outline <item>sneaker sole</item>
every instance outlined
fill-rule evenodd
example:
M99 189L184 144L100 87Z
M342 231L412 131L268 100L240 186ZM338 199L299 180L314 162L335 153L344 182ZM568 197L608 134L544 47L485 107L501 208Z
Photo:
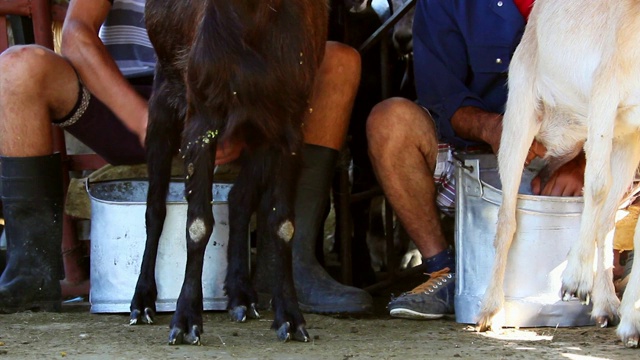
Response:
M390 314L392 317L408 319L423 320L430 320L443 318L446 314L426 314L407 309L397 308L399 309L394 309L390 310Z

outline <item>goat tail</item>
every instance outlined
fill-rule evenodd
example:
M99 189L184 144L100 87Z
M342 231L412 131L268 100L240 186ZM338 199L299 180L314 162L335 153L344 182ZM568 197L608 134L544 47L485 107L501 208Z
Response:
M202 95L204 99L193 99L207 103L210 98L217 98L224 103L228 103L229 94L224 91L228 86L231 74L230 68L235 60L226 55L231 54L236 54L241 45L238 36L229 36L229 34L240 33L241 29L237 21L233 21L234 17L228 14L233 14L233 5L215 1L208 1L202 10L200 24L196 29L187 62L187 84L195 95ZM218 9L219 5L228 9ZM224 16L225 12L229 16Z

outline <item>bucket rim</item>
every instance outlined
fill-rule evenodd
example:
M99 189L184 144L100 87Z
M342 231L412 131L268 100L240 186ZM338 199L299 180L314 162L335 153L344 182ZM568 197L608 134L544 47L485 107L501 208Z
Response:
M552 196L544 195L522 194L517 194L518 199L529 200L539 202L541 201L557 203L584 203L584 196ZM496 193L501 195L502 193L501 189L499 189L488 183L482 180L480 180L483 186Z
M97 185L112 183L126 182L137 183L143 182L148 184L149 178L128 178L93 181L92 182L88 177L85 182L85 190L91 201L111 205L146 205L147 203L146 199L143 201L122 201L108 200L94 196L91 190ZM213 187L229 188L228 192L233 185L233 182L214 182ZM166 205L182 205L187 204L187 199L181 200L166 200ZM177 177L170 177L169 186L173 183L180 184L184 184L185 183L184 179ZM218 205L227 204L228 200L216 200L214 195L214 200L212 201L212 205Z

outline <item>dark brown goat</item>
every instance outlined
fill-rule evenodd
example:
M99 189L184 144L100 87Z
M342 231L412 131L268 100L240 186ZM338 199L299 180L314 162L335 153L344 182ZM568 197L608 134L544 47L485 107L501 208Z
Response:
M257 295L250 283L247 232L251 214L256 212L261 241L273 242L276 254L259 254L270 257L274 281L272 292L275 315L272 326L280 339L309 340L304 319L298 307L292 278L290 241L294 230L294 199L301 161L299 153L302 143L302 120L307 110L316 72L324 54L328 6L324 0L149 0L146 5L146 25L158 59L153 95L150 101L146 147L150 180L146 211L147 240L140 274L131 306L131 324L153 321L157 291L154 272L157 250L166 212L165 201L169 182L171 157L180 150L184 160L186 177L185 194L188 202L187 225L187 261L185 278L170 327L169 343L199 344L202 330L202 271L204 252L214 225L211 202L215 149L219 141L240 135L247 144L240 173L229 195L229 219L228 268L225 284L229 311L235 322L258 316L256 309Z

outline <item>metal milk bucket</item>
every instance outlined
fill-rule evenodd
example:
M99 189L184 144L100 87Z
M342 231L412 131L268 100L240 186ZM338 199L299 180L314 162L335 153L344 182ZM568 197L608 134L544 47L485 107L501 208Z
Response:
M91 313L128 312L139 273L146 241L145 211L148 181L125 180L88 183L87 188L91 202L91 258L90 274L91 288L90 293ZM184 182L171 182L167 199L167 211L162 235L160 239L155 273L158 293L156 303L157 311L162 312L174 311L176 302L183 282L186 263L186 240L185 236L187 203L184 199ZM214 183L213 188L213 212L216 223L205 253L203 272L203 300L204 310L226 310L227 299L223 290L227 267L227 244L229 232L227 199L232 184Z
M526 169L523 174L517 205L517 230L509 253L504 284L505 296L505 327L578 326L594 324L590 318L591 306L584 306L576 299L566 302L561 301L561 277L566 265L566 258L573 242L578 240L583 201L582 197L553 197L532 195L530 183L537 171ZM481 303L491 275L495 252L493 245L497 224L498 210L502 200L501 188L496 157L489 154L460 155L456 165L456 190L457 194L455 236L457 263L457 278L455 298L456 321L460 323L476 323Z

